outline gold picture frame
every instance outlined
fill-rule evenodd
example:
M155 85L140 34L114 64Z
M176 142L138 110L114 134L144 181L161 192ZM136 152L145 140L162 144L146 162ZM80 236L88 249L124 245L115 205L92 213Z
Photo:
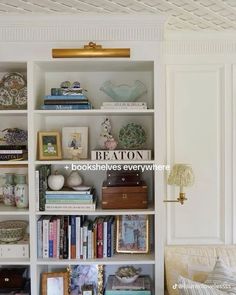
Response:
M137 253L144 254L148 253L150 249L149 232L149 219L148 215L123 215L121 216L117 216L116 221L116 226L117 230L116 237L116 253Z
M62 157L61 136L59 131L39 131L38 134L38 156L39 160L60 160L63 158Z
M70 276L69 272L65 271L67 272L54 272L42 273L41 280L41 295L50 295L54 294L61 295L69 295L69 286Z

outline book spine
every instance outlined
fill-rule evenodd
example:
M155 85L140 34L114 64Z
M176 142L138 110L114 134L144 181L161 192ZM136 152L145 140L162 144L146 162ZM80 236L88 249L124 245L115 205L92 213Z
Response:
M86 222L83 227L83 259L86 260L87 258L87 254L88 250L87 252L88 248L87 249L88 245L88 226L87 222Z
M76 218L75 216L71 216L71 259L76 259Z
M0 145L0 150L23 150L23 151L27 150L27 146L25 145Z
M103 104L101 105L106 106L147 106L147 103L145 102L103 102Z
M49 258L49 220L50 219L47 218L43 219L43 258Z
M68 259L71 259L71 216L69 216L68 219L69 220L68 227Z
M0 161L5 161L14 160L18 160L23 159L23 154L0 154Z
M64 210L62 211L69 210L71 211L76 210L94 211L95 209L95 204L46 204L44 209L48 211L53 210L57 211Z
M77 216L76 219L76 259L80 259L80 233L81 221L79 216Z
M36 208L36 211L39 211L39 172L37 169L35 172L35 191L36 205L35 204Z
M0 150L0 155L5 154L19 154L21 155L25 152L23 150Z
M103 258L103 219L99 219L97 225L97 258Z
M95 151L91 151L91 160L127 160L131 161L138 160L151 160L151 150L93 150Z
M94 195L90 192L92 192L95 190L81 191L52 191L48 190L47 189L46 194L49 198L49 196L57 195L55 196L60 195L58 196L65 195L63 196L67 195L87 197L91 197Z
M87 246L87 257L88 259L92 259L92 230L91 227L88 231Z
M16 258L29 258L29 245L28 243L26 244L0 244L0 258L6 259L11 258L9 259ZM6 294L5 292L4 294Z
M39 258L43 258L43 243L42 245L43 237L43 231L42 218L40 218L37 222L37 257Z
M68 216L64 216L64 230L63 235L64 233L63 240L63 257L64 259L68 259L68 228L69 224L68 220Z
M44 105L59 105L57 104L66 105L88 105L89 103L87 100L83 100L83 101L76 99L72 100L67 99L65 100L46 100L44 101Z
M95 195L91 194L81 195L70 194L72 195L68 194L69 195L65 194L49 194L46 192L45 196L47 200L52 199L66 199L64 198L68 199L83 200L93 200L93 196Z
M83 259L83 226L81 226L80 229L80 259Z
M107 258L107 223L108 223L106 218L103 223L103 258Z
M114 110L127 110L125 109L130 110L145 110L148 108L145 106L101 106L101 109Z
M46 204L93 204L93 200L82 200L70 199L66 199L65 197L62 199L58 199L60 198L54 199L47 199L46 197Z
M49 223L49 258L53 258L53 222L52 219Z
M57 240L57 220L54 216L53 221L53 229L52 233L53 247L53 258L56 258L57 256L58 241Z
M111 224L111 258L114 254L115 250L115 221L114 217L112 217Z
M63 259L64 250L63 252L64 246L64 218L62 215L60 218L60 240L59 244L60 248L59 253L59 258L62 259Z
M111 257L111 245L112 247L111 243L112 239L111 241L111 225L112 221L110 217L107 224L107 257Z
M61 105L58 104L54 105L43 105L42 104L41 109L46 110L77 110L90 109L92 108L91 104L83 105L69 105L71 104L65 105Z
M82 100L82 101L87 99L87 97L83 94L76 94L72 95L48 95L44 96L44 99L47 100Z
M61 228L61 224L60 226L61 221L60 218L55 219L57 220L57 225L56 223L57 229L57 234L56 238L57 244L56 254L56 258L59 259L60 257L60 237L61 231L60 233Z
M93 255L96 260L97 256L97 221L95 220L93 224L93 228L94 242L94 247L93 245L94 249L94 253Z

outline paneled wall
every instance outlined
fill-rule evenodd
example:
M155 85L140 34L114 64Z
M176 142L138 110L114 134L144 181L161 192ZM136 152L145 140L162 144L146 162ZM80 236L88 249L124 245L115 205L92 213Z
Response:
M167 204L167 244L211 244L232 243L234 230L233 221L235 225L233 206L233 167L232 163L233 159L233 131L232 116L233 112L232 103L232 85L236 83L235 67L232 73L232 64L217 63L217 59L211 60L211 56L202 58L183 58L182 65L180 56L177 65L167 65L167 84L166 82L168 113L167 127L168 143L168 160L169 164L178 163L191 163L195 174L195 184L190 188L186 188L188 201L182 206L178 204ZM179 192L178 188L168 187L168 198L175 198Z

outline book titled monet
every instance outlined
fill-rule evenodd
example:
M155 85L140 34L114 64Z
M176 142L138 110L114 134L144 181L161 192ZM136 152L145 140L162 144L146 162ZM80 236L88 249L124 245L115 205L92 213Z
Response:
M144 160L151 160L151 150L95 150L91 151L91 160L112 160L110 161L121 160L135 161Z

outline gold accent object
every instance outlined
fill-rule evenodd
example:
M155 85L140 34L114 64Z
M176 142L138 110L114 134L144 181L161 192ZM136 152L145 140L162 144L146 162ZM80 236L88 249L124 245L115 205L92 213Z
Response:
M185 203L183 202L187 200L186 196L185 198L185 193L179 193L179 197L175 200L164 200L164 202L178 202L182 205Z
M62 279L63 281L63 290L59 293L56 295L69 295L69 272L67 271L65 272L56 272L46 273L42 273L41 282L41 295L50 295L48 292L48 284L50 284L51 283L54 288L55 286L55 285L58 281L58 279ZM51 280L52 282L49 281Z
M103 49L101 45L98 45L94 42L89 42L88 45L84 45L84 47L79 49L75 48L56 49L52 49L52 57L55 58L103 58L105 57L110 58L115 57L119 58L124 57L130 57L130 48L104 48Z

